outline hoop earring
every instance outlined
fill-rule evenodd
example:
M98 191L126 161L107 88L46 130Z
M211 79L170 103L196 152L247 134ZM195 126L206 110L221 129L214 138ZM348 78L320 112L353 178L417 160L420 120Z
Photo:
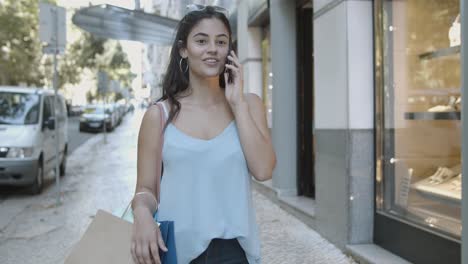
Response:
M184 58L181 58L179 62L179 67L182 73L186 73L187 72L189 67L188 62L187 63L185 68L185 72L183 69L182 71L182 62Z

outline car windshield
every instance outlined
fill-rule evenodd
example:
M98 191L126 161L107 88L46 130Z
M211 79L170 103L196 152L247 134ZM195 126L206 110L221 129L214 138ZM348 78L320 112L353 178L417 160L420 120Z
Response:
M84 113L89 114L104 114L104 108L102 107L87 107L84 111Z
M22 125L25 124L37 124L39 117L39 95L35 94L14 92L10 92L0 91L0 124Z

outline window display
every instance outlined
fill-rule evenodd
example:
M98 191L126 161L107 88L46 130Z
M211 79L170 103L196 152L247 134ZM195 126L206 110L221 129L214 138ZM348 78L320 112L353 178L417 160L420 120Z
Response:
M383 29L382 44L383 44L381 85L378 99L381 106L377 114L382 117L377 132L381 147L378 151L378 161L377 192L377 208L378 212L446 236L459 240L461 236L461 184L462 180L461 165L461 120L460 29L459 0L409 0L405 1L383 1Z

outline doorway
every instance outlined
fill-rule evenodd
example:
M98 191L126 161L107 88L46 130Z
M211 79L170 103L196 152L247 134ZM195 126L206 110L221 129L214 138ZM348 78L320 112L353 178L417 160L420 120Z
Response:
M296 25L297 31L297 99L298 105L297 113L298 129L297 141L298 151L298 175L297 183L298 195L315 198L314 151L313 119L314 113L313 111L314 107L314 84L313 80L314 76L313 61L313 9L308 5L298 8Z

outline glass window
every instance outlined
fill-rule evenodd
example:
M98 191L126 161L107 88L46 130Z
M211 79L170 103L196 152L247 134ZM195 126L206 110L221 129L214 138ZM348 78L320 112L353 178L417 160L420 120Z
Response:
M43 122L47 121L48 120L52 117L53 117L53 107L52 103L53 103L50 96L46 96L45 98L44 96L44 105L43 118Z
M459 0L421 0L391 1L385 0L383 6L381 36L377 36L377 40L381 40L382 54L376 53L377 67L381 67L378 106L378 136L381 148L378 146L378 165L381 169L377 173L377 208L379 213L388 214L426 229L458 239L461 237L461 133L460 110L461 105L460 46L460 37Z
M26 93L6 92L0 92L0 124L22 125L25 124L35 124L38 122L39 104L39 96L35 94Z
M59 96L58 95L57 99L55 99L55 96L53 100L57 100L58 106L57 108L58 112L57 110L59 116L63 116L66 112L66 111L63 99Z

